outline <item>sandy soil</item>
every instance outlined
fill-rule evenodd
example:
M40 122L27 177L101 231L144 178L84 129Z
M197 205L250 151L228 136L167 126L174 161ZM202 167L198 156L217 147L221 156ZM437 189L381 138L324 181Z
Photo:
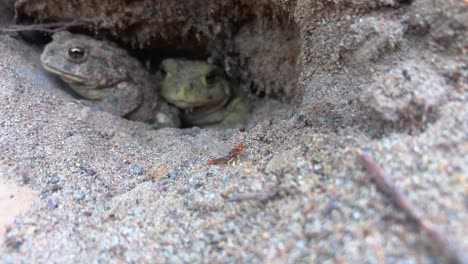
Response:
M278 102L270 98L256 99L251 121L247 130L169 129L152 130L148 125L123 119L82 105L63 90L63 83L43 71L38 61L41 48L6 35L0 35L0 177L37 193L30 207L9 221L0 250L0 261L5 263L28 262L146 262L169 263L201 262L280 263L435 263L444 261L428 238L372 184L357 157L357 149L373 156L394 179L410 200L421 207L431 220L443 226L464 250L468 251L468 117L467 90L466 23L464 2L437 1L437 9L423 0L399 8L383 8L362 14L349 11L349 17L331 12L327 21L301 16L305 9L297 9L295 15L301 33L299 62L300 68L296 91L301 97L297 105ZM207 160L224 155L240 142L246 149L235 164L209 167ZM258 197L272 195L262 202Z
M31 189L24 186L19 185L13 182L1 181L0 184L0 235L4 237L6 230L6 225L13 221L14 217L20 214L24 210L28 208L33 200L37 198L37 194Z

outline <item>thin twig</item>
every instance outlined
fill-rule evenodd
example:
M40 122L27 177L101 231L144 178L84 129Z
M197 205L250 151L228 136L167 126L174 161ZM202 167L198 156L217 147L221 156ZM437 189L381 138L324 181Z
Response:
M227 200L235 202L250 201L250 200L254 201L265 202L273 199L283 193L286 194L291 194L292 192L290 188L286 187L282 186L284 187L276 187L272 189L267 191L248 193L244 193L240 194L230 197L226 198Z
M86 22L82 21L73 21L71 22L65 22L45 23L41 24L21 25L12 25L9 27L4 28L0 28L0 32L8 32L29 31L41 31L53 33L57 32L62 31L71 27L83 26L87 24Z
M446 257L449 263L466 264L468 263L468 258L459 246L459 245L455 239L449 236L448 232L442 227L430 221L422 210L417 206L411 202L395 184L391 176L385 173L385 172L377 163L373 158L365 154L360 153L363 164L370 177L381 191L390 197L397 207L404 211L409 217L412 220L417 224L436 245Z

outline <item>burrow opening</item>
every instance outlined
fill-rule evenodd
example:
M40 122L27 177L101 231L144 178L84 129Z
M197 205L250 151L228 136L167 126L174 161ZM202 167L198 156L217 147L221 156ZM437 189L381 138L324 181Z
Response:
M130 55L138 59L152 75L161 75L161 62L169 58L208 62L222 70L225 77L233 84L234 93L242 98L248 108L249 117L243 128L251 127L265 119L275 115L276 111L285 112L295 107L300 100L302 95L297 83L299 72L297 64L300 49L299 30L286 11L270 5L262 6L255 11L250 4L240 4L233 9L232 13L225 9L221 12L211 15L209 19L189 20L182 22L169 22L163 25L161 30L151 38L144 40L138 40L139 36L151 29L149 20L144 19L130 25L119 36L112 29L100 28L75 27L67 29L73 33L84 34L102 40L110 41L127 50ZM181 129L199 125L193 125L182 118ZM186 110L180 109L181 117Z
M297 63L300 49L299 44L299 31L296 24L290 21L284 13L284 16L274 17L256 17L238 24L231 23L222 30L225 30L212 39L198 39L193 36L185 36L176 41L177 45L163 41L158 44L157 48L153 47L140 49L128 49L131 55L137 58L145 64L150 73L161 75L165 74L162 64L164 60L171 59L207 62L218 67L236 90L235 94L239 95L248 106L249 117L245 127L253 126L260 121L275 115L275 111L282 111L294 108L301 99L302 94L297 85L299 71ZM189 128L193 125L182 120L181 128Z

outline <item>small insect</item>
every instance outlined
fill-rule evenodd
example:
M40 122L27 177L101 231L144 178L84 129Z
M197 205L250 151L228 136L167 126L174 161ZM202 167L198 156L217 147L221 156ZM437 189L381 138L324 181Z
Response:
M208 160L208 165L223 164L228 164L232 162L236 159L237 159L239 155L243 152L244 147L242 143L240 144L238 144L237 147L232 149L229 153L229 154L223 157Z

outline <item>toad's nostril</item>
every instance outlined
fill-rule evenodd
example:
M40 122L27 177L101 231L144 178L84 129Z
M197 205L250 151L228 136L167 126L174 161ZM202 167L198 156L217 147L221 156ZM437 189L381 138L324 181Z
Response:
M177 96L179 98L185 98L185 96L186 96L184 87L181 86L181 87L176 88L178 89Z

